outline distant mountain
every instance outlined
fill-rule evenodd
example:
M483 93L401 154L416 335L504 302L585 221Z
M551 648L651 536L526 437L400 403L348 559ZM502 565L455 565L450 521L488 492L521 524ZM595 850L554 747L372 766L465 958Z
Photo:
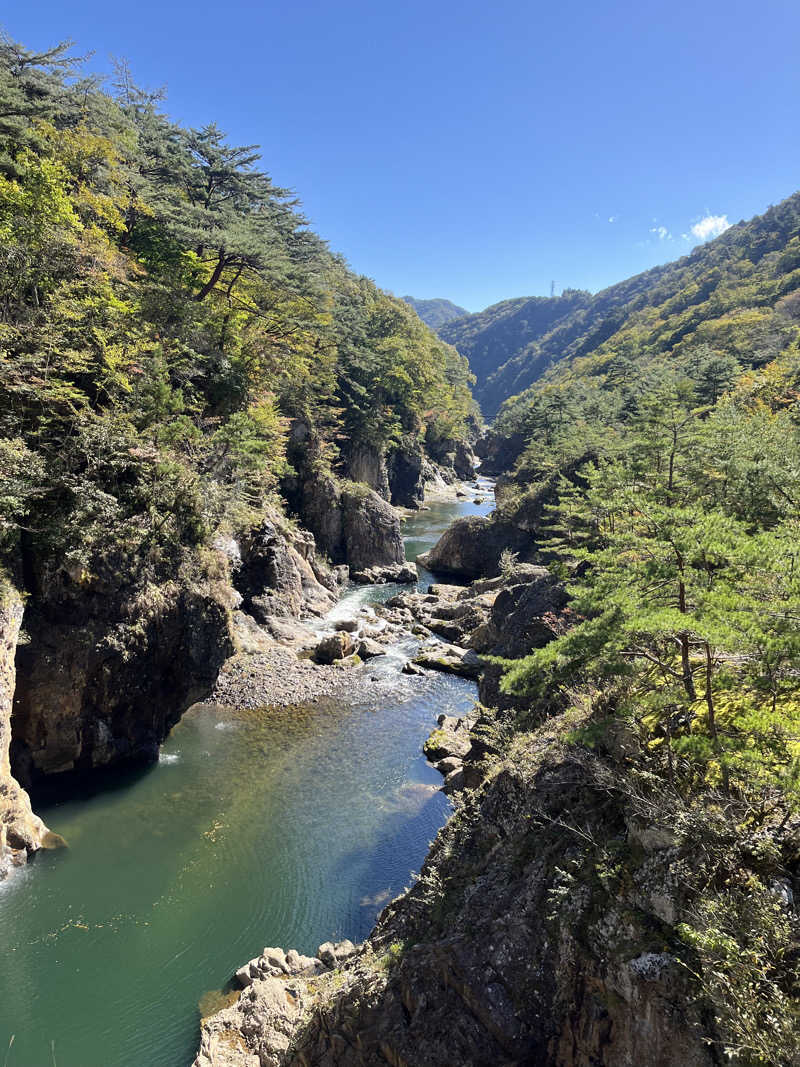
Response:
M473 391L487 417L493 416L506 398L518 389L513 388L518 376L517 361L561 321L588 306L592 300L591 293L568 289L559 297L525 297L505 300L482 311L448 323L436 328L440 337L456 347L469 361L471 370L478 380ZM523 384L528 385L535 379L531 378Z
M665 358L678 358L701 345L732 352L743 365L766 361L772 309L783 297L800 287L800 193L795 194L757 217L737 223L719 237L674 262L644 272L593 295L584 291L568 290L556 298L530 297L509 300L436 329L441 338L455 346L469 361L477 382L474 392L486 417L493 417L505 401L522 393L547 374L548 381L571 371L578 359L583 373L600 373L608 360L626 355L642 365Z
M430 299L416 299L408 295L401 298L407 303L414 308L419 318L434 330L438 330L440 326L470 314L467 310L454 304L450 301L442 298Z

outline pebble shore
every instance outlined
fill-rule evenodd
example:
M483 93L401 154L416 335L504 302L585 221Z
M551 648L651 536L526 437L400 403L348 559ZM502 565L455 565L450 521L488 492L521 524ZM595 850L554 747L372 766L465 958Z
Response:
M324 696L328 696L345 687L352 691L355 670L332 665L319 665L308 659L299 658L293 650L276 645L263 651L249 654L239 653L227 661L220 674L210 700L223 706L254 708L270 705L281 706L307 703Z

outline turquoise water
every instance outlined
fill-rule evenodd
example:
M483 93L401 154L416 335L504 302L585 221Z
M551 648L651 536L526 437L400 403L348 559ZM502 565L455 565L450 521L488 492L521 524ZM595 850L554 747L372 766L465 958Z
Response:
M40 809L49 826L68 840L69 850L43 855L0 887L0 1064L7 1067L184 1067L190 1063L198 1042L199 1003L205 995L224 986L235 968L269 944L311 952L327 938L363 939L383 905L408 884L450 809L438 787L441 780L421 756L421 746L440 713L464 714L475 700L473 683L446 675L411 677L400 674L401 653L368 663L369 698L358 703L330 699L307 708L248 711L199 704L183 717L163 746L159 762L144 771L130 772L83 798ZM488 512L486 505L463 502L434 505L406 522L407 554L413 560L456 515ZM338 611L390 595L396 586L354 589Z

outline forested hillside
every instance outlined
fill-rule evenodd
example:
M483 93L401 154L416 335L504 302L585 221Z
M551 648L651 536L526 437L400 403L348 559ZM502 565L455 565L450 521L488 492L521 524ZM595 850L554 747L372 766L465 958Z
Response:
M440 298L436 299L422 300L406 295L402 299L416 311L420 319L436 331L441 325L469 314L466 310L446 299Z
M302 421L314 464L348 475L348 458L362 446L384 456L399 445L442 447L463 438L472 408L467 363L420 322L408 306L355 274L309 229L294 196L261 171L256 146L231 145L215 124L188 130L168 119L160 96L138 88L122 66L110 88L85 75L63 45L39 55L5 38L0 43L0 352L0 544L7 563L16 555L21 536L35 554L79 583L104 570L116 577L170 572L186 552L203 545L222 524L245 525L277 491L288 471L287 446L291 420Z
M516 298L503 301L480 312L436 327L439 335L457 348L469 360L471 369L477 378L475 393L486 416L493 417L507 396L510 380L516 381L519 371L516 367L517 360L565 318L587 306L593 298L588 292L568 290L559 297L549 298L544 297Z
M796 194L751 221L735 225L717 239L673 263L643 273L594 295L568 290L560 297L510 300L440 329L440 335L468 358L478 379L476 393L486 414L493 417L506 399L518 395L558 364L592 357L599 365L624 359L687 358L705 344L709 352L724 350L744 365L769 359L774 346L772 310L782 297L797 289L800 264L800 194Z

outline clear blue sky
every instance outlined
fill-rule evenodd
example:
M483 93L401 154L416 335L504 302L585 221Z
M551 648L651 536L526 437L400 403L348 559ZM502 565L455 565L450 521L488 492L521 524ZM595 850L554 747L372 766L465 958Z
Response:
M721 226L760 212L800 188L800 4L795 0L551 0L481 0L408 0L403 4L364 0L200 3L184 0L139 0L129 5L106 0L42 0L24 5L19 1L0 16L7 33L34 48L71 36L81 51L95 50L92 66L108 70L110 55L126 57L139 83L151 87L167 84L169 113L190 126L216 120L236 143L260 143L266 169L277 183L295 188L315 229L358 270L399 295L445 296L473 311L508 296L549 293L550 284L597 289L690 250L700 239Z

